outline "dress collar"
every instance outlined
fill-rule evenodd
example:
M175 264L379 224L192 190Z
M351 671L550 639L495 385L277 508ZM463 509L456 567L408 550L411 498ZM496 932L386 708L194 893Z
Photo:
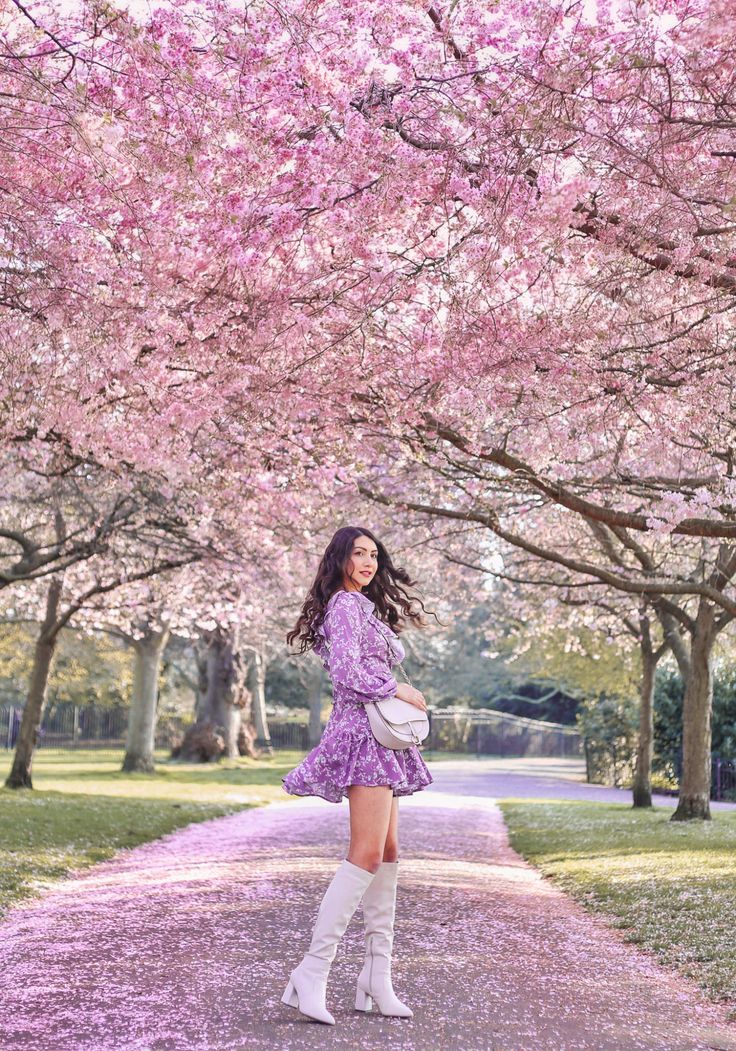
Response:
M343 588L338 588L329 598L327 605L329 607L340 593L345 593L356 594L364 607L370 615L375 609L375 603L367 595L362 592L357 591L353 592L348 592ZM394 631L377 616L374 615L374 622L378 625L380 630L389 638L398 641L398 637Z
M360 591L353 591L349 592L343 588L339 588L331 595L328 601L328 605L332 603L337 595L343 592L357 595L364 606L370 610L374 610L375 604L367 595Z

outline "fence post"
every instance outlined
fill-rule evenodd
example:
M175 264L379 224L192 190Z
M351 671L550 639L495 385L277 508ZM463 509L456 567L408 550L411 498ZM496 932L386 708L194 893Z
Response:
M9 725L9 746L11 749L15 747L18 735L20 724L22 717L22 709L18 710L13 706L11 709L11 719Z
M717 756L715 761L716 765L716 770L715 799L720 800L722 795L721 778L721 758Z

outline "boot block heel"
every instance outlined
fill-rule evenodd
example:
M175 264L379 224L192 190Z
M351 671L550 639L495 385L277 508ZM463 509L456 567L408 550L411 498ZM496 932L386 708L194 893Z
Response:
M364 992L359 986L356 990L355 1009L360 1011L369 1012L372 1010L373 1002L372 997Z
M281 1002L289 1006L297 1008L298 1006L298 995L292 981L289 982L281 999Z

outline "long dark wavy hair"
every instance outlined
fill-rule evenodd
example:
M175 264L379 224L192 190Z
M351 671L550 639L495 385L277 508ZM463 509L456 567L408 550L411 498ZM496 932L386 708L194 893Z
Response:
M405 569L394 565L385 547L368 528L344 525L335 532L322 557L314 580L310 588L295 626L285 637L289 646L296 640L300 641L299 654L313 648L318 638L316 629L323 619L328 601L334 592L343 587L343 582L351 556L354 540L360 536L365 536L375 543L377 550L377 569L369 584L361 591L374 602L377 616L399 635L407 621L423 627L427 622L421 614L428 612L419 596L409 595L406 588L416 588L416 583ZM421 606L422 613L412 608L413 601Z

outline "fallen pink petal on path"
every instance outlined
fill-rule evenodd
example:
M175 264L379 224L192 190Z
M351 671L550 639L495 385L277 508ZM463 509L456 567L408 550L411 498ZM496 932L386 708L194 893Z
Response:
M448 794L434 786L400 803L401 847L394 968L395 991L415 1012L411 1021L357 1013L353 1008L355 982L363 959L360 909L339 948L329 981L327 1001L337 1026L322 1027L279 1002L290 973L306 949L319 901L347 846L348 807L309 798L294 800L187 827L84 871L36 901L14 908L2 926L3 972L0 1000L0 1047L5 1051L231 1051L242 1048L304 1048L502 1051L736 1051L736 1024L728 1021L726 1006L707 1003L693 982L663 968L545 880L510 848L501 813L492 799Z

